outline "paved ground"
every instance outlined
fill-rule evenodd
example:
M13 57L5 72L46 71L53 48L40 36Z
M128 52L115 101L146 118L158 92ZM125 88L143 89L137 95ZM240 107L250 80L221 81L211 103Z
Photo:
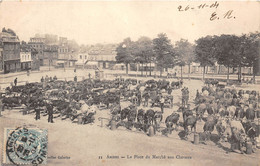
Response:
M24 115L18 110L5 110L0 118L0 148L2 153L3 141L3 130L7 127L15 127L25 125L29 127L48 128L48 165L52 166L57 165L111 165L115 166L130 165L215 165L259 165L259 150L255 153L250 155L244 154L229 153L228 150L230 146L227 142L219 144L213 141L209 141L205 144L194 145L192 142L193 137L192 133L187 141L181 140L179 136L181 130L175 131L168 137L160 135L149 137L141 131L130 131L121 126L117 131L112 131L105 127L100 127L100 122L97 117L109 117L109 110L98 110L96 116L96 122L92 125L79 125L68 120L55 119L55 123L47 123L47 116L41 116L41 121L34 121L34 114ZM32 82L39 81L41 77L46 75L51 76L57 75L58 78L67 79L73 79L74 75L73 70L53 70L37 73L32 73L30 78L25 75L6 77L1 83L2 87L10 85L10 82L16 77L18 77L18 82L23 83L26 81ZM200 89L203 84L201 80L184 80L184 86L189 86L191 103L194 98L197 89ZM180 102L181 90L173 90L174 100L174 105L173 109L166 108L164 115L164 119L174 111L176 111ZM86 78L89 72L94 73L94 71L82 71L78 70L76 76ZM153 155L162 156L173 156L175 159L156 159L152 157ZM242 89L259 89L259 85L243 85ZM201 132L204 122L198 122L197 132ZM57 159L59 155L70 157L70 159ZM107 156L119 156L119 159L115 159L107 158ZM146 157L147 154L151 159L141 159L140 155ZM106 78L113 78L108 72ZM179 159L183 156L190 159ZM134 155L138 155L139 157L134 158ZM103 159L98 159L100 155ZM2 154L0 158L2 162ZM121 158L122 155L126 158ZM129 158L127 160L127 154Z
M32 72L29 77L25 71L21 72L12 73L4 74L0 74L0 86L2 87L9 86L11 82L13 82L14 78L18 77L18 83L20 83L24 84L26 81L31 82L35 81L39 81L42 76L52 76L56 75L59 79L65 79L65 78L69 80L73 79L76 74L81 80L83 76L84 78L88 78L88 75L90 72L93 78L95 72L96 71L87 69L83 70L78 68L76 73L75 73L73 68L66 68L65 70L62 68L57 68L59 69L52 67L42 66L40 70L41 71L32 71ZM106 80L107 79L108 79L110 75L111 74L126 75L125 70L104 70ZM202 79L202 74L190 74L184 73L182 78L189 79L187 78L194 79ZM217 74L205 74L205 78L227 79L226 75L221 74L215 75ZM143 72L143 78L154 78L155 73L153 72L151 73L152 77L149 76L149 72ZM141 72L131 71L129 71L129 75L132 76L141 76ZM233 80L237 80L237 75L231 74L230 75L230 79ZM260 83L260 76L256 76L256 84ZM161 76L166 77L167 73L165 71ZM249 79L253 76L245 76L245 79ZM179 73L176 77L181 77ZM156 75L158 76L159 74L157 71Z

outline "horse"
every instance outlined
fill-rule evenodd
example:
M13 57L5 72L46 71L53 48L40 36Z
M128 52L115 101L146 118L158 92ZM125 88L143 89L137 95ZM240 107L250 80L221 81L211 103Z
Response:
M215 125L216 125L218 120L215 116L211 115L209 116L208 116L205 123L203 127L204 133L206 133L207 137L206 136L206 140L208 140L208 135L211 135L211 133L214 129Z
M129 110L127 116L128 124L127 128L129 129L132 128L136 119L137 114L137 110L135 106L130 105L129 108Z
M191 133L193 128L195 133L196 131L197 116L196 118L194 115L191 115L187 117L184 121L183 126L187 137L188 131L188 126L192 127L191 128Z
M196 109L196 113L197 117L201 120L203 115L204 115L205 112L207 108L207 105L204 103L202 103L198 105L195 109Z
M145 110L141 109L139 109L137 114L137 118L138 126L137 128L144 130L145 128L144 124L145 126Z
M146 128L146 130L149 126L154 124L154 118L155 112L151 109L150 109L146 111L145 116L144 123L145 121Z
M173 125L174 123L176 125L176 129L177 127L180 115L177 113L173 113L167 117L165 121L165 122L167 129L167 133L170 133L171 135L173 128L172 129Z
M216 127L218 134L222 141L223 141L227 142L228 138L230 138L232 134L231 132L231 128L226 119L219 119L216 125Z
M155 129L155 131L159 131L161 120L162 122L163 116L162 114L164 113L156 111L154 115Z

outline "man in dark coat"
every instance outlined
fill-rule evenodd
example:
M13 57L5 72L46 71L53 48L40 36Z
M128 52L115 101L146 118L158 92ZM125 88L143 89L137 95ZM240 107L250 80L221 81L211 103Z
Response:
M42 75L41 82L42 84L44 81L44 79Z
M17 78L15 78L14 83L15 86L17 86Z
M40 119L40 109L37 107L39 106L35 106L36 117L35 118L36 120Z
M46 107L48 114L48 122L54 123L53 120L53 106L51 102L47 102Z
M138 106L140 106L141 102L141 97L142 99L141 93L138 89L137 96L138 102Z

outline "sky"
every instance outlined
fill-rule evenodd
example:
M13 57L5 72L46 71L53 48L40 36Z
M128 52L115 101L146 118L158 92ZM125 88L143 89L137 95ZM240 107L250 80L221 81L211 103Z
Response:
M199 9L198 6L204 3L209 6L215 1L186 1L182 2L170 1L94 1L79 1L75 2L69 1L55 1L57 2L43 1L34 2L21 0L19 1L4 1L0 3L0 28L6 27L14 30L21 40L27 41L37 33L44 34L53 34L75 40L80 44L113 43L117 43L122 42L125 38L129 37L133 40L137 40L140 36L146 36L154 39L160 33L166 33L173 43L181 39L186 39L193 43L197 39L204 36L209 35L234 34L239 35L251 32L260 31L260 2L240 1L231 1L229 2L219 1L217 8L204 7ZM189 9L186 11L177 11L180 4L184 10L188 5ZM232 11L229 19L223 17L228 11ZM215 11L216 15L216 20L210 21L211 16Z

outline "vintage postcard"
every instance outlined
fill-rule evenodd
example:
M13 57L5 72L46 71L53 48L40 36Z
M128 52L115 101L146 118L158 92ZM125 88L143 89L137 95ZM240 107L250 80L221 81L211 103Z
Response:
M0 162L2 166L17 165L78 166L145 166L186 166L223 165L258 166L260 162L260 95L260 1L167 1L92 1L82 0L78 1L66 0L51 1L47 0L0 0Z

